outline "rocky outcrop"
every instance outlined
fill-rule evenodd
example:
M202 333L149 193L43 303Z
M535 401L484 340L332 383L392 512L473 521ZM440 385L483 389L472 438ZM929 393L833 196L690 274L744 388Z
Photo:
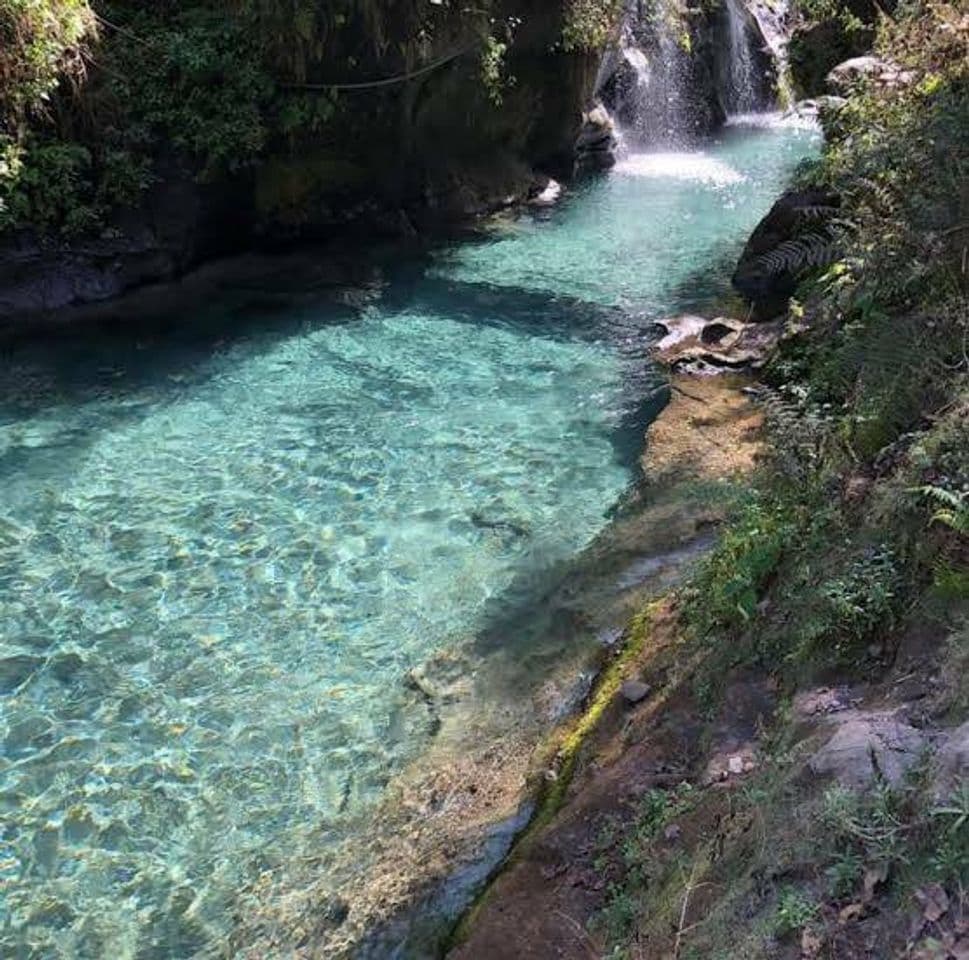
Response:
M552 175L562 180L572 175L576 144L592 95L599 58L595 50L564 51L562 41L567 1L511 0L503 6L503 18L518 23L503 60L502 75L515 81L504 84L499 98L483 84L480 47L476 44L410 81L341 95L338 108L322 127L308 125L270 143L254 168L207 177L204 185L174 160L156 157L156 188L137 209L122 212L92 235L39 237L27 232L0 238L0 325L72 304L99 302L146 283L168 280L213 257L304 242L325 242L350 236L405 237L476 217L540 194ZM307 81L331 79L334 63L353 63L360 76L379 78L401 73L400 55L392 39L360 61L360 50L373 47L359 25L336 32L339 49L328 47L306 65ZM435 52L447 52L468 43L467 24L456 18L455 29L463 34L435 36Z
M833 242L829 232L828 224L837 211L839 199L824 191L813 189L796 189L787 192L778 200L756 228L745 246L732 279L733 285L752 305L751 319L758 321L770 320L783 312L806 270L821 265L830 258Z
M950 732L936 759L935 792L940 801L947 801L962 787L969 783L969 721Z
M819 96L827 91L827 77L836 66L848 60L861 57L870 51L875 38L875 24L879 15L893 11L896 5L892 0L881 3L871 0L848 0L844 5L851 18L834 15L817 20L803 20L794 26L788 46L788 59L795 95L801 98Z
M754 370L763 366L771 356L784 335L785 325L783 319L770 323L746 323L732 318L720 317L710 320L697 316L686 315L659 321L657 325L667 333L654 347L654 355L657 360L679 371L696 375L711 374L731 370L749 369Z
M881 86L889 88L907 84L913 79L914 74L885 59L869 55L849 59L835 66L826 77L827 86L834 94L843 94L849 92L853 86L863 81L872 81Z
M880 780L892 786L899 786L907 772L913 768L927 749L929 742L924 735L892 714L875 713L865 714L846 713L839 717L836 730L828 742L817 751L809 762L809 768L817 776L830 777L845 787L856 789L863 789Z
M620 41L603 59L595 92L632 142L642 145L663 144L686 145L722 126L728 114L766 108L774 99L777 76L776 62L759 21L741 0L727 0L684 11L679 5L663 0L647 9L635 0L629 1Z
M793 31L788 48L790 73L796 95L800 97L817 97L827 92L826 79L831 70L840 63L850 58L860 56L869 50L874 40L874 30L866 27L847 32L840 21L834 19L800 25Z

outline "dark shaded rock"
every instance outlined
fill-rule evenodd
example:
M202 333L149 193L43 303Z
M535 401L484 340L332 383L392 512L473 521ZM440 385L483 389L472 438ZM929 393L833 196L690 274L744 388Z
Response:
M732 279L733 285L753 306L752 321L766 321L786 311L788 301L795 292L805 268L809 265L804 258L776 256L783 250L782 246L800 238L821 236L839 204L838 198L824 191L813 189L787 191L775 204L756 228L745 246Z
M506 53L506 74L516 79L503 90L500 106L482 82L480 58L468 52L413 82L354 94L320 131L314 128L271 142L254 170L197 180L195 169L163 155L156 156L153 172L157 185L139 209L120 214L98 234L68 239L22 235L0 238L0 324L17 320L17 331L27 329L26 319L73 304L100 303L135 287L180 276L203 261L259 248L280 249L293 243L344 242L348 237L397 238L439 230L540 194L549 181L535 171L565 179L572 175L575 146L595 83L598 57L591 51L564 51L560 42L567 3L541 0L508 0L502 15L521 20ZM308 81L330 77L334 64L353 59L362 78L394 75L400 67L398 45L388 42L367 55L353 20L306 66ZM442 50L468 40L436 36Z
M576 144L575 175L581 176L610 169L615 165L617 144L613 122L606 109L599 104L584 116L584 121Z
M708 345L721 343L727 336L736 332L734 325L726 323L721 320L714 320L704 326L703 330L701 331L700 338L703 343Z
M796 27L791 36L788 48L790 74L796 93L799 97L815 97L827 93L827 77L831 70L844 61L864 54L870 49L874 39L874 28L862 26L854 30L847 31L839 19L828 19Z

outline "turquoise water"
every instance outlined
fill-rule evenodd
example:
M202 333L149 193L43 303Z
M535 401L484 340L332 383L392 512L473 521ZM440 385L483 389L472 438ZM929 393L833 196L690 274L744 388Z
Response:
M267 867L381 827L366 820L391 778L429 742L434 727L404 682L406 673L440 650L468 650L504 607L537 598L551 574L599 534L631 479L655 375L644 358L653 318L704 304L724 289L726 272L742 241L816 140L805 130L734 130L704 154L628 157L611 177L586 187L552 210L532 213L420 262L381 262L361 288L338 291L235 289L185 315L171 316L166 335L130 329L62 336L0 358L0 623L0 810L0 954L28 958L181 958L211 952L232 930L234 894Z

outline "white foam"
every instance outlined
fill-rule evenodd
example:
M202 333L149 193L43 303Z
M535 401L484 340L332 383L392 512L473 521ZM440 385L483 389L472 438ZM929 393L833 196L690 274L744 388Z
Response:
M785 128L801 129L815 131L820 129L815 112L801 112L793 109L786 112L764 112L735 114L728 117L726 121L726 126L731 127Z
M664 152L632 154L622 159L614 169L617 174L631 176L694 181L719 186L738 183L744 180L744 176L724 162L700 152L690 153Z

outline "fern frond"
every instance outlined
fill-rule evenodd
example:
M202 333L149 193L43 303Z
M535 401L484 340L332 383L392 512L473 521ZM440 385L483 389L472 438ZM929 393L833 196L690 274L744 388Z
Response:
M836 260L839 254L839 246L834 237L827 233L807 233L795 239L784 241L772 250L762 255L758 260L771 275L786 273L800 273L808 269L815 269L827 266Z
M931 523L940 523L951 528L961 535L969 537L969 495L965 493L959 493L940 487L930 485L919 488L919 492L928 499L940 505L941 509L937 510L931 518Z

